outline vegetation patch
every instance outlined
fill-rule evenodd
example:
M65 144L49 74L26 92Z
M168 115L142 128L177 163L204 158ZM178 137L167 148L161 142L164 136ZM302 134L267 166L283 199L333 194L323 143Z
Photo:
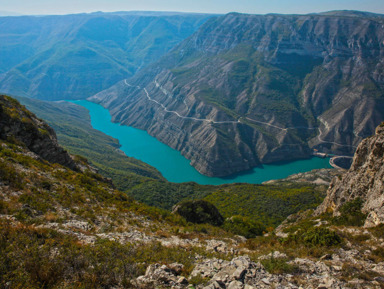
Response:
M247 217L266 226L276 226L282 222L288 216L301 210L311 209L316 207L323 199L324 195L324 191L319 191L312 186L304 185L290 184L275 186L277 185L262 185L236 184L223 186L217 191L204 198L206 200L214 204L225 218L229 218L235 215Z
M288 260L284 258L274 258L272 254L271 258L268 258L261 261L262 264L267 271L272 274L294 274L299 272L299 270L298 266L287 263Z
M261 236L266 231L266 227L262 224L253 220L252 219L248 217L238 216L232 216L231 218L227 218L224 223L222 227L223 229L236 235L240 235L245 237L248 238L253 238L257 236Z
M339 211L341 215L333 218L332 223L336 225L355 226L363 226L367 217L367 214L362 213L361 208L362 210L363 201L361 198L357 198L353 200L348 202L347 202L340 207Z
M181 203L175 207L174 212L185 218L189 222L200 224L205 223L211 224L217 226L223 225L224 220L223 216L219 212L215 206L208 202L203 200L197 200L195 201L186 201Z
M337 246L341 245L342 241L341 237L334 231L324 227L314 227L308 230L298 230L296 233L288 235L290 236L284 241L288 243L293 242L298 244L302 244L308 246L321 246L328 247Z

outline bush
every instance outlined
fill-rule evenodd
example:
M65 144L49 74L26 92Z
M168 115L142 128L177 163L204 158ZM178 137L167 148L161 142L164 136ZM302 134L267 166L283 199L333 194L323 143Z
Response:
M341 237L335 232L323 227L314 227L307 231L301 230L298 231L294 234L290 234L286 241L291 242L291 241L303 244L307 246L323 246L328 247L340 245L342 241Z
M22 189L24 185L24 179L23 181L24 175L20 173L9 163L0 159L0 180L9 185L13 188L16 189Z
M337 233L326 228L325 228L316 227L311 229L302 235L302 240L303 238L304 243L315 246L326 246L328 247L338 245L341 243L341 239L339 235Z
M234 234L243 236L247 238L254 238L254 237L262 235L263 233L266 229L264 225L251 219L247 217L238 216L234 216L230 218L229 218L225 221L222 228Z
M272 254L271 258L262 260L261 262L265 269L267 271L272 274L285 274L283 273L290 274L297 273L299 270L298 266L288 264L286 259L278 258L277 259L273 257L273 255Z
M200 224L204 223L208 223L212 225L219 226L223 224L224 220L223 216L220 213L215 206L208 202L203 200L198 200L194 201L185 201L174 207L173 212L178 214L183 217L189 222Z
M332 223L336 225L355 226L360 226L364 225L367 215L362 213L361 210L363 204L363 200L359 198L354 199L354 200L347 202L341 206L339 210L341 214L340 216L333 218Z

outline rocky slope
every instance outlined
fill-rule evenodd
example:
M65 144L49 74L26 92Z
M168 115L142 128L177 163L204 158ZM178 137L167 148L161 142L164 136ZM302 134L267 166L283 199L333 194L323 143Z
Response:
M0 95L0 139L5 140L13 140L20 144L24 145L31 151L43 159L53 163L57 163L76 170L78 167L68 153L58 144L55 131L44 122L36 117L36 116L21 106L16 100L4 95Z
M292 216L275 232L249 240L232 234L222 228L209 225L188 223L180 217L167 212L140 204L112 187L109 181L94 172L92 168L81 158L73 162L83 170L74 171L65 166L44 160L27 145L39 140L56 148L56 140L51 136L45 139L35 131L44 130L48 127L9 97L1 97L1 120L8 128L0 140L0 288L71 288L75 287L96 288L248 288L381 288L384 284L383 226L368 228L332 225L332 218L311 217L311 212L302 212ZM62 156L62 151L49 150L52 155Z
M345 203L360 197L363 202L362 211L368 215L364 225L369 227L384 223L384 132L384 123L377 127L375 135L362 141L358 147L350 170L340 178L334 178L328 190L326 198L321 206L317 209L317 213L322 213L330 210L335 215L339 215L340 207Z
M158 59L177 44L193 33L203 23L212 15L179 13L149 13L121 12L119 13L98 13L55 16L44 16L0 17L0 91L4 93L47 100L70 99L83 99L109 87L119 81L134 74L138 69Z
M234 13L209 21L161 60L145 69L132 78L123 81L89 99L108 108L116 122L146 130L161 141L180 151L202 173L211 176L223 176L252 168L258 164L310 157L311 148L342 154L352 154L360 140L371 134L384 117L384 81L383 77L384 34L383 17L376 15L340 12L336 15L247 15Z

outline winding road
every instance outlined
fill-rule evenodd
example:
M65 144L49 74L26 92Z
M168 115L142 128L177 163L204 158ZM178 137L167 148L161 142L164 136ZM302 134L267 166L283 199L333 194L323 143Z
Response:
M186 119L197 121L201 121L210 123L219 124L239 123L240 121L241 120L235 121L215 121L211 119L203 119L192 117L184 116L180 115L177 111L169 110L168 108L158 101L150 97L150 96L146 88L143 88L148 100L153 102L161 106L165 112L172 113L176 115L181 118ZM127 83L125 79L124 81L127 86L133 87L133 86ZM142 89L138 86L137 87L138 89ZM158 88L159 86L156 85L156 82L155 84ZM161 91L164 93L165 93L163 90Z
M341 170L345 170L344 171L348 169L346 169L341 167L336 164L335 165L335 160L338 158L344 158L353 159L353 157L349 156L335 156L333 157L329 160L329 164L334 168Z
M215 121L211 119L205 119L186 116L181 115L176 111L170 110L164 105L155 99L151 98L146 88L143 88L143 92L144 91L148 100L155 103L160 106L166 112L174 114L180 118L191 120L211 123L216 124L228 124L241 123L241 117L236 121ZM320 127L289 127L285 128L270 124L270 123L260 121L247 117L243 117L252 122L258 123L275 128L280 130L287 131L290 129L301 129L314 130L318 129L319 133L317 137L318 141L322 143L328 143L340 146L357 148L356 146L350 145L346 145L334 142L327 141L322 139L323 131L321 131ZM155 80L154 81L155 86L161 90L166 96L170 97L169 92L165 89ZM323 124L326 129L330 129L328 125L322 118L318 117L319 121ZM125 78L124 82L128 87L133 87L131 84L127 83L127 81ZM183 100L184 104L189 112L189 108L185 100ZM142 88L139 86L135 86L139 89Z

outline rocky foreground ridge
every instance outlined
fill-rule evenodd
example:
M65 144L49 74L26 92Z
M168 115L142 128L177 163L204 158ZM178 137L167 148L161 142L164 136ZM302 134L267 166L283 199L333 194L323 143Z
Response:
M384 231L383 224L365 229L359 224L342 223L328 214L313 217L311 211L301 212L291 216L275 230L270 229L268 234L248 240L217 227L206 224L193 224L174 214L140 204L124 194L114 189L108 181L96 173L80 159L73 162L83 170L73 170L57 163L45 160L27 146L28 142L24 143L8 134L6 139L0 138L0 284L1 288L71 288L75 287L94 288L229 288L233 289L274 288L382 288L384 284ZM30 115L23 107L5 96L0 103L2 113L2 121ZM372 168L383 157L375 154L377 146L369 146L367 150ZM23 121L15 132L22 131L29 126L30 121ZM42 129L47 126L42 121L33 124L33 129ZM39 138L39 134L31 134L32 137Z
M332 211L334 215L338 215L341 206L347 202L359 198L363 201L362 211L368 215L364 226L369 227L384 223L384 132L384 123L376 128L375 135L363 140L358 147L354 157L352 165L349 171L340 178L334 178L328 190L327 195L322 205L317 210L317 214L322 213L328 210Z
M342 155L352 155L360 141L371 134L384 117L384 81L383 77L384 41L384 18L379 15L340 12L336 14L290 15L249 15L233 13L210 20L158 62L143 69L133 77L120 82L114 86L93 96L90 100L101 104L110 110L114 121L146 130L161 141L181 152L199 172L211 176L223 176L246 170L263 163L297 159L309 157L313 148Z

